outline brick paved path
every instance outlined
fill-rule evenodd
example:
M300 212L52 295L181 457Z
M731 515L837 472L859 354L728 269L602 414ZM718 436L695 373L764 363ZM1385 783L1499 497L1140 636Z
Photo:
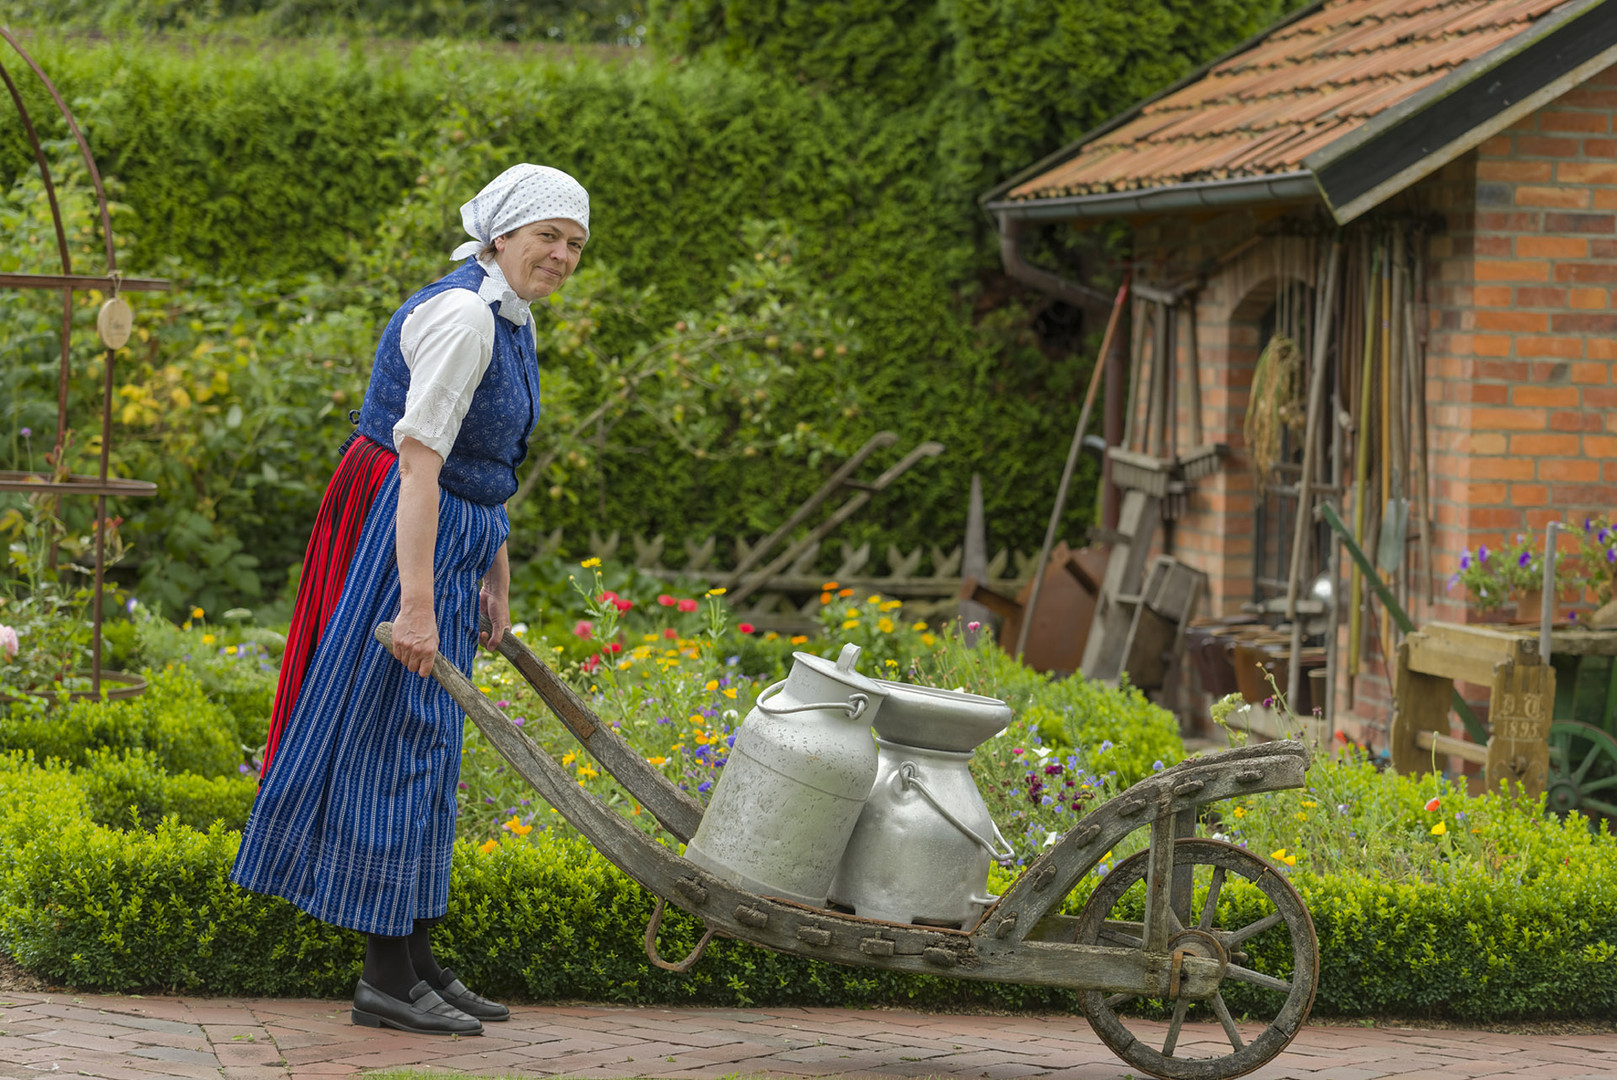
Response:
M490 1075L717 1078L727 1076L952 1077L1000 1080L1047 1076L1061 1080L1121 1080L1130 1072L1099 1043L1081 1017L935 1015L909 1012L787 1008L749 1010L582 1007L519 1007L511 1022L490 1025L484 1038L444 1039L354 1027L345 1002L37 994L0 994L0 1077L31 1078L54 1072L131 1080L165 1077L258 1080L346 1076L380 1068L409 1067ZM1277 1060L1251 1076L1256 1080L1617 1080L1617 1034L1521 1036L1480 1032L1310 1025Z

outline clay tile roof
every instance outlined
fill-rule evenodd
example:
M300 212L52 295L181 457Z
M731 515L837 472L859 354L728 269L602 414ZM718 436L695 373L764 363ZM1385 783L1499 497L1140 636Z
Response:
M1301 169L1303 158L1458 68L1510 40L1567 0L1327 0L1318 10L1286 23L1181 87L1143 106L1137 114L1081 146L1073 156L1009 190L1008 198L1021 200L1132 190L1195 181L1291 172Z

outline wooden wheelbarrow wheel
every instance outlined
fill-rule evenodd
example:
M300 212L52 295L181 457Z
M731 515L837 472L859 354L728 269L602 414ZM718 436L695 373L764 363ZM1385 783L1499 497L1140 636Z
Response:
M1160 1007L1172 1010L1166 1033L1159 1036L1154 1025L1119 1012L1135 1001L1135 995L1083 992L1079 997L1092 1028L1112 1051L1135 1068L1167 1080L1233 1080L1268 1063L1292 1041L1310 1012L1318 981L1318 945L1308 909L1290 883L1269 863L1242 848L1216 840L1184 839L1175 844L1174 867L1190 871L1195 886L1189 911L1175 913L1170 922L1169 952L1219 960L1226 965L1219 989L1203 1002L1178 997L1172 984ZM1144 943L1138 917L1143 908L1150 851L1142 851L1119 864L1096 888L1079 920L1075 939L1082 944L1139 949ZM1268 1017L1265 1028L1252 1039L1242 1034L1234 1020L1237 1013L1249 1018ZM1187 1032L1185 1020L1215 1018L1219 1027L1198 1024ZM1235 879L1256 887L1252 890L1228 888ZM1229 926L1219 919L1220 900ZM1260 964L1276 974L1257 971Z

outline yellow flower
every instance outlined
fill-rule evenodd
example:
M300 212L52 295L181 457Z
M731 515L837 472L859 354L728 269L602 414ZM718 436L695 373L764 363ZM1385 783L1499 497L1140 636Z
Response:
M1317 802L1310 800L1306 800L1301 803L1302 808L1313 808L1317 807Z
M648 763L654 766L660 766L666 763L667 759L662 756L654 756L646 759Z
M1308 817L1306 813L1299 811L1295 814L1295 818L1300 821L1307 821Z
M601 566L601 560L597 557L591 557L584 560L580 564L582 568L593 568Z
M728 590L724 587L715 587L710 589L709 589L706 595L715 597L724 595Z
M561 759L561 764L565 766L570 765L576 760L576 754L573 752L566 752Z
M1297 861L1297 856L1294 854L1288 856L1283 860L1287 866L1295 866Z
M898 667L898 661L889 658L884 661L885 666L892 668Z
M896 627L890 619L884 617L878 620L877 629L883 633L892 633Z
M733 700L737 698L738 693L737 689L732 687L733 688L728 688L723 691L724 696Z
M699 727L705 727L706 722L707 722L705 717L699 714L696 714L689 717L689 722L693 725Z
M935 644L936 639L935 636L930 633L923 633L921 636L921 641L924 646L930 647Z
M809 638L805 635L794 635L789 639L789 643L793 645L800 645L806 643Z
M596 778L599 774L597 771L587 765L579 767L576 771L577 775L584 778Z
M928 629L928 625L923 619L912 624L911 629L915 631L925 631Z
M881 604L881 597L879 594L875 594L867 597L867 602L873 604Z
M654 642L659 640L658 635L654 633L647 633L642 636L643 642Z
M859 624L857 618L850 618L843 622L842 627L845 629L850 629L857 628Z
M477 848L479 851L485 854L489 854L498 849L498 842L491 838Z
M712 692L718 690L719 684L717 680L709 680L705 685L705 691Z
M1245 816L1246 812L1244 808L1237 806L1233 811L1233 817L1240 818Z
M764 641L774 641L778 639L780 635L776 632L770 631L765 634Z
M699 732L694 735L694 740L697 745L707 745L712 741L706 734Z
M205 614L204 610L200 607L195 607L192 611L192 619L202 619Z
M510 820L503 823L502 827L518 836L523 836L532 831L533 826L522 823L518 816L513 815Z
M902 606L902 601L898 600L890 600L880 604L880 609L884 612L891 612L896 610Z
M233 656L237 654L239 648L235 645L231 645L226 647L225 651L227 655Z
M1431 835L1438 836L1445 835L1447 830L1444 822L1440 821L1430 829Z
M215 636L212 634L204 634L202 640L203 644L211 646L215 643Z
M626 670L631 666L631 662L628 658L619 662L616 666L618 670Z
M1284 847L1271 853L1269 858L1279 861L1283 861L1286 857L1287 851Z

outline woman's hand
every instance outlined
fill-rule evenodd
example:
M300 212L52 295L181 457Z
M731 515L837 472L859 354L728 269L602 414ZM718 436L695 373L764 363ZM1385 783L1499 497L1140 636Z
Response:
M434 610L429 602L425 607L418 605L402 609L393 621L393 654L407 669L421 676L430 676L438 652L439 640Z
M479 635L483 646L491 650L497 649L503 635L510 628L509 594L509 566L507 546L502 544L485 578L480 593L480 606L482 614L489 620L490 630Z

